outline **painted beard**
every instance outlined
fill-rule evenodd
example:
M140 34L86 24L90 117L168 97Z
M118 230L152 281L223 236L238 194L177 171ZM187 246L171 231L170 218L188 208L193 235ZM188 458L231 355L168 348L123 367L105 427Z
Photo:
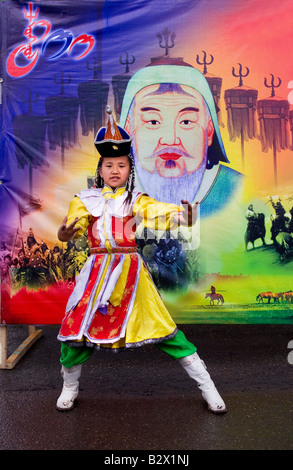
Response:
M206 167L206 154L199 168L192 173L188 174L185 168L183 176L177 177L163 177L159 175L157 169L152 173L144 169L141 165L136 153L135 146L133 146L133 157L134 155L136 173L141 189L150 196L161 202L171 203L181 205L181 200L187 200L192 203L195 201L195 198L202 181ZM166 160L166 166L173 164L172 160Z

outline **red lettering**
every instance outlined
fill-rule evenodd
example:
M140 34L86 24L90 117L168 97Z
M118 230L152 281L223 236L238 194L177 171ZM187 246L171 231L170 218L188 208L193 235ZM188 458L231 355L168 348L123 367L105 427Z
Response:
M22 54L25 56L27 55L27 49L28 45L20 45L9 54L7 61L7 71L10 76L17 78L25 75L29 73L33 69L37 62L39 54L39 50L36 50L31 56L31 60L29 64L25 66L21 66L17 65L16 60L19 55Z
M32 24L32 29L38 26L41 27L45 28L45 31L42 36L38 37L35 36L33 37L37 39L33 42L39 42L46 37L49 33L51 29L51 24L49 21L45 20L40 20Z
M29 8L27 11L23 8L24 17L28 19L30 23L24 31L24 36L29 40L26 44L22 44L18 46L9 54L6 66L8 74L13 77L18 78L30 73L35 66L38 60L40 52L43 53L47 44L45 43L42 49L35 49L36 45L48 37L51 27L51 23L45 20L41 20L33 22L38 17L39 9L33 10L33 3L29 2ZM92 49L95 43L95 40L93 36L86 34L80 34L71 44L68 50L68 56L72 51L73 47L77 44L85 45L86 47L85 51L73 59L77 60L81 59L87 55ZM59 38L68 40L61 52L54 56L53 58L63 54L69 45L73 36L72 33L62 30L58 30L56 38L53 35L52 40ZM38 36L34 35L34 30L38 27L44 28L44 31L40 35L37 31ZM19 65L21 58L26 60L27 65ZM64 34L60 36L60 31Z
M78 43L83 44L88 44L88 46L85 52L79 56L74 59L77 60L78 60L84 57L90 52L93 47L95 43L93 36L85 34L82 34L75 39L70 46L68 52L69 55L74 45Z

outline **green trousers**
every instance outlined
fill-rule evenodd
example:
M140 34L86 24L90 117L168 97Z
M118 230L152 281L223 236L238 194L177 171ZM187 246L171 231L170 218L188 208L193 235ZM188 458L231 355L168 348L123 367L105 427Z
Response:
M188 356L192 354L197 350L193 343L189 342L186 338L183 332L182 333L179 329L174 338L155 344L158 348L165 352L174 359L179 359ZM82 347L69 347L66 343L61 342L61 355L60 362L64 367L69 368L75 365L81 364L85 362L90 358L94 351L94 348Z

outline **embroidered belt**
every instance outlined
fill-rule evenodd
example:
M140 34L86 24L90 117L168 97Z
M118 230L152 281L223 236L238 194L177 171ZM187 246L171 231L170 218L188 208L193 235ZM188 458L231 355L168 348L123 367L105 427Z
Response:
M137 251L137 247L112 247L110 251L109 252L107 248L93 247L95 248L90 248L90 254L102 254L121 253L136 253Z

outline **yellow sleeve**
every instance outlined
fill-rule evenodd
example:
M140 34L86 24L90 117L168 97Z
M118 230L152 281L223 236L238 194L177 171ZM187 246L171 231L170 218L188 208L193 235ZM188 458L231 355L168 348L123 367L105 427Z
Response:
M77 223L76 222L76 227L80 227L80 230L75 234L74 238L76 238L82 235L88 226L91 219L91 215L87 210L85 206L80 199L76 196L75 198L71 200L68 211L67 218L67 225L74 221L74 220L77 216L79 219Z
M146 227L150 229L161 230L172 230L178 227L179 223L174 217L181 211L180 207L174 204L160 202L148 196L143 194L136 201L134 205L133 212L133 216L141 223Z

